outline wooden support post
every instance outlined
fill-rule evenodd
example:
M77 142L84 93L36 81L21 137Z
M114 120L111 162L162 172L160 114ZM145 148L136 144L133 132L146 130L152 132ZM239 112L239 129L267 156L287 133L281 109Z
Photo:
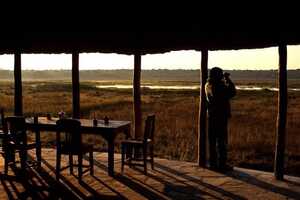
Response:
M73 54L72 52L72 81L73 101L72 106L73 104L73 118L80 118L80 94L79 77L79 54L78 52L74 52Z
M133 96L134 118L134 125L135 129L134 136L136 138L140 138L142 135L142 121L141 102L141 93L140 88L141 68L141 54L140 52L136 52L134 55L134 70L133 89Z
M284 44L280 44L279 47L279 75L278 79L279 79L278 83L279 85L278 104L277 125L276 147L275 156L275 175L276 179L281 180L283 180L284 172L284 163L285 141L286 129L287 107L287 54L287 46Z
M14 55L14 75L15 89L14 100L14 104L15 108L14 113L16 116L22 116L23 114L22 96L22 84L21 67L21 54L20 52L16 52Z
M200 92L199 113L199 117L198 138L198 165L204 167L206 166L206 131L206 126L207 112L206 103L205 84L207 79L208 73L208 50L206 49L201 51L201 81Z

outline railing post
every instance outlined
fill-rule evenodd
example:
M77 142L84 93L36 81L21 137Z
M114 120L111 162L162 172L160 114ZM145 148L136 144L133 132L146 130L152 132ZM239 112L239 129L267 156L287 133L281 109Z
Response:
M80 93L79 76L79 53L77 52L73 52L72 55L72 91L73 99L72 97L73 113L73 118L80 118Z
M15 52L14 57L14 77L15 89L14 100L14 104L15 108L14 113L16 116L20 116L23 115L23 111L22 94L22 80L21 63L21 52Z
M141 93L140 88L141 68L141 54L140 52L136 52L134 55L134 69L133 88L133 94L134 118L135 135L133 136L136 138L140 138L142 135L142 121L141 102Z
M276 141L275 161L274 170L276 179L281 180L283 180L284 172L284 159L285 145L286 129L287 107L287 46L284 44L280 44L279 47L279 69L278 82L279 86L278 99L278 106L277 123L276 132L277 130Z
M207 131L206 126L207 112L206 103L205 84L207 79L208 73L208 50L206 49L201 51L201 79L200 92L199 113L199 117L198 138L198 165L204 167L206 166L206 133Z

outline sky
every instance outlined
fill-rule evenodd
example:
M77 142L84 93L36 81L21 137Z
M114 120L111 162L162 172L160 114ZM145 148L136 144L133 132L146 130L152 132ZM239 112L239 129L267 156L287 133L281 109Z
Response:
M228 70L234 69L251 70L278 69L278 48L275 47L261 49L247 50L215 51L209 51L208 66L210 67L218 66ZM142 58L142 69L199 69L201 61L201 52L197 51L175 51L167 53L161 54L144 55ZM133 56L122 55L118 54L88 53L81 53L79 59L79 64L80 70L101 69L133 69ZM63 69L71 69L71 54L22 54L22 69L27 70L40 70ZM293 69L300 68L300 45L295 46L288 46L288 69ZM13 55L0 55L0 69L13 69L14 61Z

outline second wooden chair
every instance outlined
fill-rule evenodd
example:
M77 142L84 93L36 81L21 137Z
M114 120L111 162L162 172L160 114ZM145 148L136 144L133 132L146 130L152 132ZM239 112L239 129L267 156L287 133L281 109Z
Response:
M147 162L151 163L152 170L154 167L154 141L155 119L155 115L149 115L146 120L145 124L144 137L142 140L136 139L130 139L126 140L121 143L122 163L121 170L123 173L124 167L125 163L126 164L130 166L135 165L139 165L144 167L144 172L146 175L147 171ZM139 162L142 161L142 163Z
M82 180L82 176L87 170L83 172L83 155L89 152L89 166L91 176L94 172L93 167L93 145L82 144L82 138L80 129L81 125L80 121L73 119L61 119L56 122L58 130L57 131L57 139L56 137L57 144L56 173L56 179L59 180L60 175L60 171L70 167L70 173L73 174L73 166L75 166L73 163L73 155L78 155L78 177L80 182ZM63 154L69 156L69 165L61 169L61 155ZM61 137L63 133L64 137Z

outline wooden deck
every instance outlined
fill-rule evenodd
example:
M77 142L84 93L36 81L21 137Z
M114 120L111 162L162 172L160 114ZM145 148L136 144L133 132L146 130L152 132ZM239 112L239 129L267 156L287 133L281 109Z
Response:
M147 176L143 175L142 170L125 167L125 171L123 175L120 174L120 155L116 154L115 159L116 166L115 168L116 174L114 178L107 176L107 153L95 153L95 173L93 177L88 174L83 176L83 183L79 184L76 178L66 170L62 172L62 178L59 183L56 182L54 174L55 158L55 151L52 149L42 149L42 155L43 159L42 168L38 169L36 168L28 169L26 174L20 175L17 169L11 169L8 176L1 175L0 194L0 199L265 199L300 199L300 178L286 176L286 181L275 181L272 173L262 172L237 168L232 172L225 175L197 167L195 163L174 161L163 159L155 159L155 170L150 170ZM3 161L1 157L0 169L3 173ZM66 165L67 157L63 157L64 164ZM35 155L32 151L29 155Z

